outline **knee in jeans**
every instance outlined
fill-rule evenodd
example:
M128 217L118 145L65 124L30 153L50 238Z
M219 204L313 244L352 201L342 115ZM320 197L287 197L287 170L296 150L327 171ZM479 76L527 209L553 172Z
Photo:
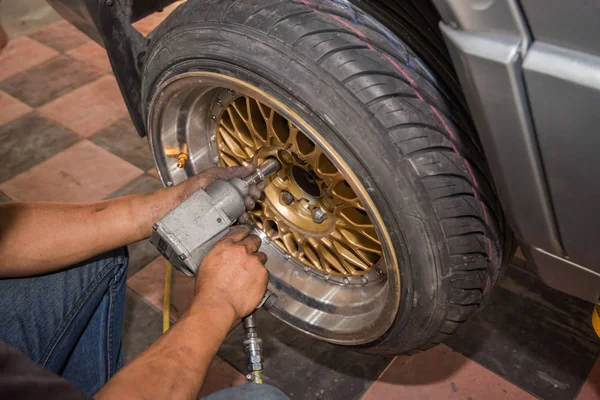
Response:
M129 259L127 247L123 247L109 252L104 255L104 258L109 261L112 265L113 271L113 275L117 278L127 274Z

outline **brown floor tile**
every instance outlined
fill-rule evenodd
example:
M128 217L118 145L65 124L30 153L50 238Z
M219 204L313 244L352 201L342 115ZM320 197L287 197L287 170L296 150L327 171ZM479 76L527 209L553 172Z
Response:
M71 146L82 138L63 126L34 112L0 127L0 157L2 164L0 171L0 183L10 179Z
M160 312L137 294L128 288L126 294L125 322L123 332L123 343L126 363L130 362L137 356L153 344L162 334L162 316ZM205 381L199 397L203 397L220 390L245 383L244 376L224 361L218 357L215 357L209 368Z
M240 385L246 383L245 377L229 364L216 356L210 366L201 391L199 395L199 398L205 397L212 393L231 387Z
M97 79L104 73L99 70L65 55L60 55L56 57L20 73L14 75L0 83L0 88L12 96L33 107L38 107L51 101Z
M59 122L86 137L90 136L122 118L128 113L114 76L105 76L43 106L38 110L43 114Z
M171 13L180 5L186 1L180 0L164 8L161 12L157 12L146 17L134 23L133 27L145 36L146 36L157 26Z
M128 280L128 286L147 301L162 311L165 271L165 261L163 257L158 257L130 278ZM189 277L177 271L173 271L171 307L171 319L176 320L187 309L194 293L194 278Z
M598 359L595 364L583 386L576 400L600 400L600 359Z
M156 167L153 168L147 171L147 174L151 175L159 179L160 179L160 177L156 168Z
M75 48L67 52L66 54L90 65L104 72L112 72L112 70L108 56L105 49L95 42L89 41L83 45Z
M153 192L163 187L160 181L153 176L147 175L149 174L145 174L140 176L129 182L106 198L113 198L131 195L136 194L144 194Z
M10 76L27 69L57 55L57 51L28 37L23 36L10 41L0 54L0 80L6 79Z
M12 200L12 199L2 192L0 192L0 203L4 203L11 202Z
M154 161L150 151L147 138L140 137L129 117L127 116L100 131L91 137L90 140L124 159L143 170L146 171L154 166Z
M0 91L0 126L13 120L18 118L32 110L31 108L17 99L14 98L6 93Z
M142 174L142 171L89 141L82 141L1 185L0 189L15 200L30 201L57 201L80 202L99 200L105 197L136 177Z
M129 265L127 274L129 278L134 275L143 268L160 255L157 249L147 239L128 246L129 252ZM160 181L153 176L144 174L127 183L121 188L106 198L113 198L137 194L143 194L153 192L163 187Z
M60 15L44 0L11 0L7 1L1 1L0 12L0 19L10 39L15 38L32 33L44 27L61 19Z
M59 51L64 52L79 46L89 41L90 39L67 21L62 20L39 30L28 36L42 43Z
M130 278L146 266L156 258L160 256L160 254L156 248L150 243L149 239L147 239L128 245L129 255L129 264L127 273L127 277Z
M157 26L162 22L166 16L162 15L162 13L155 13L144 18L134 23L133 27L137 30L143 35L146 36Z
M123 343L125 363L128 363L154 343L162 334L162 314L155 308L127 287L126 295L125 317L123 331Z
M443 344L433 349L414 356L403 356L395 359L364 396L362 400L413 399L417 400L436 399L505 399L534 399L534 397L488 370L456 352Z
M520 247L518 247L515 253L514 257L524 261L527 261L526 258L523 253Z
M125 321L123 335L123 342L125 353L126 364L153 344L162 334L162 314L156 309L149 304L135 292L128 288L126 295L126 300ZM204 384L200 393L199 398L203 397L220 390L246 383L244 376L219 357L215 357L209 368Z

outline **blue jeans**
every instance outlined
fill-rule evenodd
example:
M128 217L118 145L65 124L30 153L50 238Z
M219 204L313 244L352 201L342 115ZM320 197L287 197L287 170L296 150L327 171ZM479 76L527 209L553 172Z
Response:
M23 352L36 363L72 382L90 396L96 393L123 365L122 333L125 307L125 293L127 273L127 249L123 248L102 255L62 271L40 276L15 279L0 279L0 339ZM283 400L288 398L276 389L267 385L248 384L223 390L206 397L207 400L237 400L248 399Z
M127 250L123 248L105 254L60 272L33 277L0 280L0 339L23 352L35 362L49 370L68 379L90 396L97 392L123 365L122 332L123 328L127 263Z

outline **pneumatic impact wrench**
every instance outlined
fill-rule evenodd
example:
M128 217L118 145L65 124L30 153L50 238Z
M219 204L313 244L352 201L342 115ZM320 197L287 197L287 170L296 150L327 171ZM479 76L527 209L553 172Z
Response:
M244 179L234 178L228 181L216 181L205 189L198 190L180 205L154 225L150 241L175 268L187 275L192 276L196 275L202 259L222 237L226 235L230 228L245 211L244 198L248 195L250 187L263 181L281 168L281 164L275 159L267 159L254 173ZM255 318L252 314L242 320L246 338L243 343L247 357L249 373L247 379L255 383L262 383L263 360L262 355L262 341L257 335ZM277 298L268 290L258 308L264 306L268 308Z

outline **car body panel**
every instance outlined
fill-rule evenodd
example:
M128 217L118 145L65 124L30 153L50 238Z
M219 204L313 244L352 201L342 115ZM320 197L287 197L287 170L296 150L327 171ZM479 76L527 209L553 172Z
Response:
M594 55L600 57L600 45L598 41L600 34L600 2L593 0L580 0L576 1L564 0L520 0L520 4L526 17L528 25L536 41L554 45Z
M491 2L488 8L463 8L464 1L437 1L445 22L440 25L450 51L485 152L501 202L512 228L520 241L562 255L562 249L555 224L550 198L541 163L522 73L523 56L530 42L529 35L513 1Z
M441 28L449 48L489 162L502 204L518 237L542 279L552 287L593 302L597 302L600 291L599 265L600 249L596 244L600 236L600 229L594 217L599 209L596 199L600 193L600 180L595 179L600 163L597 151L600 147L600 138L594 134L595 111L600 107L600 60L595 54L599 47L587 35L598 30L598 4L590 2L579 2L574 8L571 2L560 1L518 0L433 0L442 16ZM573 28L579 22L575 15L579 16L585 28ZM555 23L567 19L568 24ZM531 19L533 27L526 25ZM522 4L528 15L523 14Z
M544 166L548 179L548 183L563 245L570 260L600 273L600 225L596 216L600 215L600 180L597 175L600 170L600 130L598 114L600 107L600 57L536 41L528 53L524 65L524 75Z
M445 35L459 74L485 152L503 208L515 233L520 240L560 254L562 250L558 237L548 193L540 160L521 74L521 42L517 36L508 35L492 37L455 30L445 25L441 27Z

